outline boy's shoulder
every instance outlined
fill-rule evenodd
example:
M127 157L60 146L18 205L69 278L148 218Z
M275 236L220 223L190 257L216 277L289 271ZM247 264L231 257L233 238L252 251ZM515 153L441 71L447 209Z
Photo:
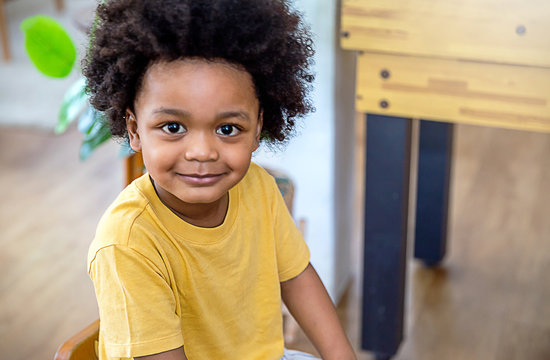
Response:
M143 188L148 186L146 182L150 182L147 174L136 180L125 188L108 208L102 216L96 228L96 233L89 250L89 254L94 254L102 248L113 245L124 246L130 246L130 239L136 239L130 235L137 230L135 228L141 228L143 225L155 221L151 218L151 212L147 210L150 206L150 202L148 198L144 193Z
M241 185L246 189L252 187L256 188L260 187L267 188L272 188L274 184L275 179L266 169L259 165L251 161L249 169L246 175L243 179Z
M252 162L246 177L243 180L244 189L261 192L260 196L266 196L270 197L280 193L284 199L293 196L293 187L291 178L283 171L270 168L264 168Z

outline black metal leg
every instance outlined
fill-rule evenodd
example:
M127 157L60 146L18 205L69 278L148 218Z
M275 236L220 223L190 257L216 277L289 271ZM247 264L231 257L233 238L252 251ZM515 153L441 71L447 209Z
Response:
M420 125L417 198L416 217L415 244L414 255L428 266L435 266L442 261L446 253L449 195L449 188L452 151L452 142L454 125L449 123L436 122L421 120Z
M367 119L365 206L363 302L362 333L362 348L374 352L377 358L386 359L396 354L403 337L403 327L406 271L406 245L409 189L411 121L406 119L368 114Z

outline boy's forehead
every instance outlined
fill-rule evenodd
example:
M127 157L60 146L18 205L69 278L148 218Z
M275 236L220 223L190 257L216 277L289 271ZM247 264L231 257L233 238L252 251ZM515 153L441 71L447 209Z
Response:
M228 105L232 103L246 105L252 105L259 111L259 102L252 77L243 67L224 61L214 61L197 58L187 58L178 60L157 62L150 65L144 75L140 88L136 94L135 103L136 107L146 104L156 106L162 102L174 104L192 99L199 101L208 100L219 103L225 100Z

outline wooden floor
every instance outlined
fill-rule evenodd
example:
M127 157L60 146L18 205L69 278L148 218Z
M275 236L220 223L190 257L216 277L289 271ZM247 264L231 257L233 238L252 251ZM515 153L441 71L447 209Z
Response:
M458 125L455 139L449 255L440 269L426 269L411 260L409 268L406 338L396 358L400 360L463 359L475 360L550 359L550 135ZM115 144L101 148L85 164L77 160L79 136L75 131L59 136L27 131L0 128L0 186L3 190L0 216L0 359L20 360L51 359L57 346L67 337L97 318L97 310L92 287L85 270L87 248L100 215L122 187L122 171ZM359 275L340 305L339 311L354 345L358 346L359 318ZM360 267L360 240L356 237L354 259L358 275ZM293 347L305 350L313 350L301 334ZM358 350L359 360L371 359L369 354ZM358 135L358 154L363 146L362 137ZM359 206L361 197L358 192L357 203L349 206Z
M95 153L86 163L78 161L79 135L73 132L59 136L0 128L0 187L3 191L0 217L0 359L52 359L58 345L70 335L98 317L93 288L86 272L86 259L88 247L101 214L122 187L122 169L117 157L117 147L112 144Z

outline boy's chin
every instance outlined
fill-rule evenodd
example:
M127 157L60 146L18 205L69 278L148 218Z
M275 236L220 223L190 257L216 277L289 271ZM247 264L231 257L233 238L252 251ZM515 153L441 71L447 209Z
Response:
M182 203L190 205L194 205L198 206L202 205L206 206L207 205L212 205L217 203L223 199L229 192L224 192L226 193L218 194L206 195L198 194L179 196L177 197Z

